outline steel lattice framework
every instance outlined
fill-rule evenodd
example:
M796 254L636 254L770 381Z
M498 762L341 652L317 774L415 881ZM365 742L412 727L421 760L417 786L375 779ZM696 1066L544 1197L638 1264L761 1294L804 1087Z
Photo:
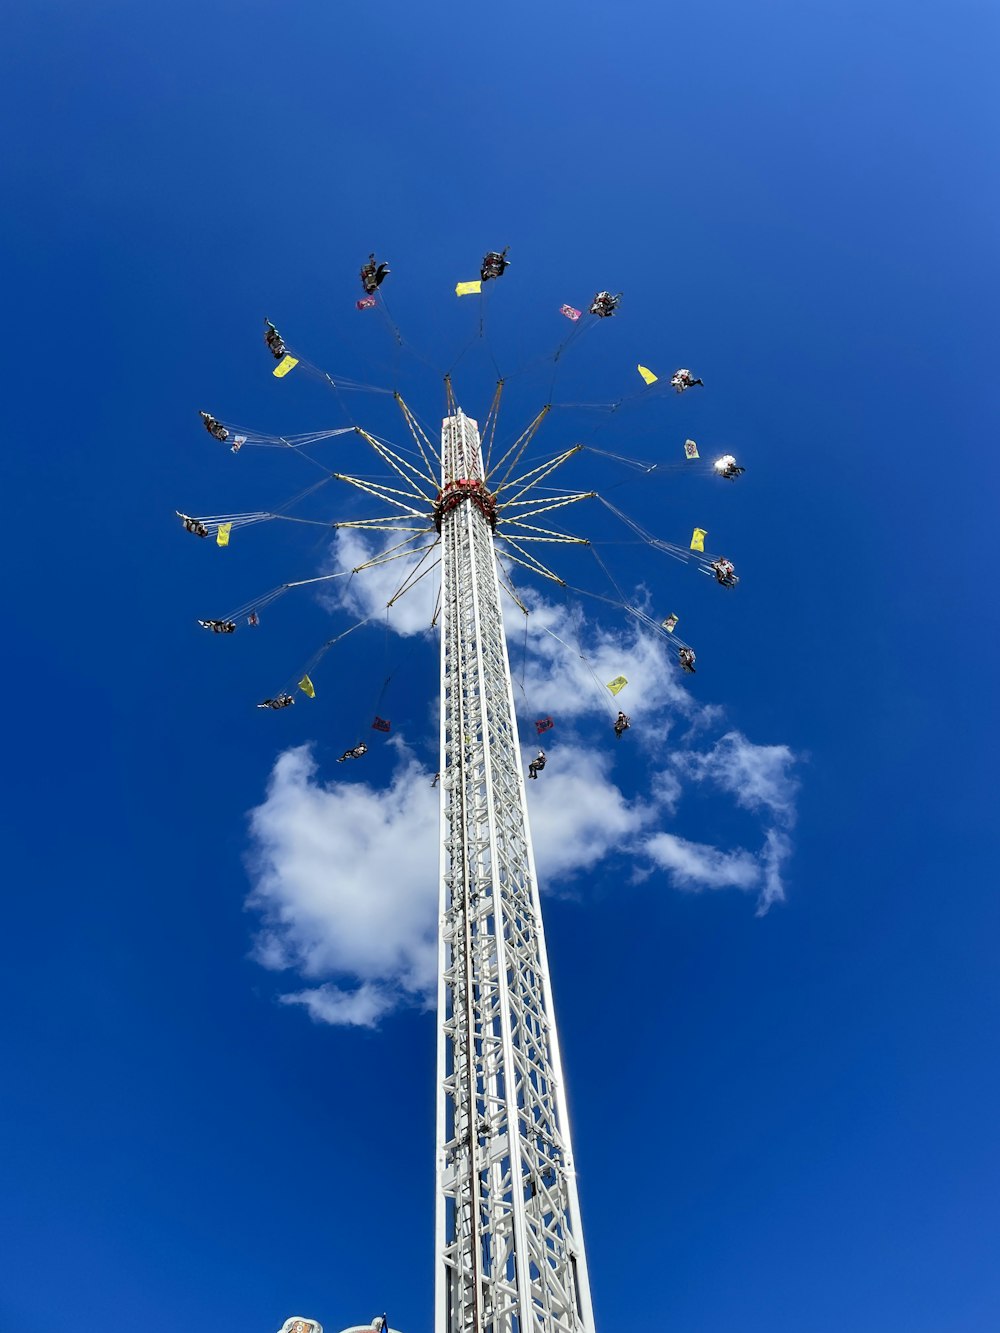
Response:
M499 381L483 433L489 447L485 464L478 424L459 409L446 376L447 406L439 452L397 392L394 396L416 446L415 462L359 426L352 427L393 475L393 483L339 472L327 475L387 504L389 513L322 524L375 534L383 549L355 568L282 585L205 627L232 633L238 619L291 590L396 561L410 562L388 608L440 565L441 680L439 1004L436 1181L436 1333L593 1333L594 1325L563 1079L526 803L510 669L501 608L501 587L528 614L510 579L508 563L566 586L534 553L543 544L589 544L585 538L539 525L539 517L596 497L595 491L538 492L536 488L583 448L578 443L519 474L519 465L550 409L545 406L497 462L489 466L504 381ZM180 519L200 537L287 515L288 504L280 511ZM239 440L296 448L341 430L290 439L240 434ZM306 671L332 646L371 617L325 643ZM216 424L225 439L239 428Z
M442 568L441 701L441 827L436 1244L436 1333L592 1333L593 1317L564 1087L526 802L494 540L496 513L486 482L478 424L456 409L442 424L441 496L461 496L450 508L438 501Z
M704 530L696 529L689 548L654 537L596 492L541 486L581 449L606 452L578 443L519 473L519 466L551 407L546 404L497 462L491 464L504 381L500 378L483 430L458 407L446 374L447 405L439 451L397 391L392 394L417 449L391 444L357 425L286 437L256 433L201 413L206 429L219 442L303 451L304 447L353 432L372 449L389 474L385 479L335 472L304 454L326 477L272 511L179 518L187 531L227 546L232 529L271 520L312 523L331 530L356 529L374 537L377 549L355 567L285 583L202 627L217 633L232 634L243 617L258 625L258 610L292 589L356 575L375 566L404 560L405 575L386 604L386 611L432 571L440 567L440 593L430 626L440 623L440 852L437 1082L435 1333L595 1333L576 1179L501 603L502 589L529 615L511 580L511 565L567 587L537 556L540 544L591 544L565 531L538 525L541 517L594 498L653 548L698 567L728 588L738 583L731 561L703 553ZM332 522L290 514L292 507L332 479L386 505L388 512ZM300 364L333 387L390 391L338 380L291 354L269 322L267 340L281 377ZM694 652L675 633L676 615L658 624L642 607L628 604L612 578L619 600L597 595L688 651L693 672ZM328 649L373 619L370 614L322 645L297 683L311 698L315 693L309 673ZM727 480L743 472L728 454L712 465ZM295 700L283 690L257 707L283 709ZM604 453L647 474L660 465ZM685 461L699 457L693 441L685 442ZM358 757L368 748L360 744L341 758Z

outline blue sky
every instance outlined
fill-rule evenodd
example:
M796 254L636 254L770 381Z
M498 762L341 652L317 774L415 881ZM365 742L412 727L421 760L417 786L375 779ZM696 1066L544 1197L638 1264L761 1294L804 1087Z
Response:
M404 1333L431 1330L434 1022L424 1007L427 893L433 894L434 644L415 634L362 631L317 671L317 700L271 716L252 710L352 614L306 593L279 603L256 634L215 641L195 626L271 586L331 568L330 545L275 524L237 533L227 552L183 534L173 515L273 505L309 482L306 465L257 450L234 458L200 429L197 409L281 433L347 424L340 401L304 376L275 382L260 336L264 314L325 369L401 390L428 424L443 412L438 370L394 349L377 315L356 313L357 266L373 247L393 263L386 294L402 330L439 370L474 332L476 311L451 293L489 247L510 244L513 267L490 297L489 334L503 370L552 350L567 329L556 307L621 288L623 309L560 360L557 401L611 401L640 387L633 367L694 367L706 389L652 399L600 428L601 447L640 458L674 458L685 435L736 453L749 470L734 488L689 476L646 481L588 454L567 466L570 484L603 489L656 535L682 543L696 522L736 561L743 582L732 595L644 546L606 547L618 582L657 611L678 611L700 668L686 685L620 617L537 591L536 617L629 675L634 729L619 747L548 636L530 637L520 714L555 716L550 766L531 794L547 895L547 926L599 1329L643 1321L689 1333L990 1331L998 1326L995 803L997 604L990 573L996 490L996 8L977 3L615 5L363 6L39 1L10 15L1 59L9 128L2 141L6 320L8 813L4 876L0 1327L12 1333L53 1325L93 1333L123 1319L151 1333L194 1327L269 1333L298 1311L336 1331L385 1310ZM364 729L386 672L394 738L348 772L333 761ZM548 397L551 363L512 381L504 429L515 433ZM477 344L454 375L464 409L484 416L493 369ZM604 418L553 411L536 456L585 438ZM784 838L780 899L759 914L768 832ZM358 395L350 412L403 440L383 400ZM573 528L608 543L630 535L582 505ZM359 446L330 441L316 455L365 471ZM388 940L378 927L402 900L413 913ZM369 987L350 1024L334 999Z

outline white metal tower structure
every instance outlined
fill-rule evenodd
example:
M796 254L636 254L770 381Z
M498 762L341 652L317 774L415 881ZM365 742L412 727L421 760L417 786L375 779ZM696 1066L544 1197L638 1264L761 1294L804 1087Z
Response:
M558 1040L529 825L494 543L498 505L487 485L478 425L456 408L442 425L441 491L435 508L441 543L441 838L436 1185L436 1333L593 1333L593 1316Z
M245 445L280 448L303 456L326 477L274 510L193 517L177 512L185 530L226 547L234 530L273 519L316 524L328 530L356 529L375 545L358 565L281 584L219 618L198 621L205 630L227 636L290 590L346 578L401 560L405 573L386 605L386 634L391 607L438 567L441 587L429 627L440 624L440 855L435 1244L435 1333L595 1333L573 1157L501 603L502 589L526 617L530 615L512 582L511 565L564 587L568 585L535 554L544 544L592 545L586 538L539 525L540 518L587 500L597 500L652 548L695 565L727 588L738 583L731 561L703 553L704 530L696 529L689 549L655 537L596 492L543 486L563 465L588 446L579 442L518 472L551 406L545 406L496 462L492 461L504 381L499 379L483 430L457 406L448 374L440 452L397 391L392 393L416 448L393 445L357 424L292 436L262 434L200 413L210 435L236 452ZM387 512L340 520L290 514L291 507L334 479L385 505ZM304 449L353 432L368 445L387 470L385 478L331 471ZM266 338L280 379L300 364L339 390L371 387L332 378L290 352L269 322ZM694 653L675 632L676 614L659 623L644 607L628 604L612 579L618 599L597 595L678 647ZM358 622L325 642L297 678L297 689L315 698L311 673L327 651L375 618L369 610ZM256 706L277 711L294 703L290 684ZM716 473L730 480L743 471L729 454L712 464ZM607 455L648 475L660 464ZM358 759L368 748L360 743L341 757ZM688 440L684 466L699 454Z
M485 468L478 424L460 411L446 376L448 414L443 423L440 455L398 393L394 395L418 450L408 458L358 425L353 428L392 473L393 484L339 472L327 474L387 504L390 512L321 526L370 532L384 548L353 569L284 584L219 619L199 622L217 633L232 633L244 617L257 624L259 610L288 591L401 560L411 562L386 611L436 567L440 567L440 593L432 624L441 623L439 1028L436 1181L436 1333L593 1333L593 1316L539 899L501 604L501 586L525 615L529 614L511 582L508 563L565 586L535 553L540 544L589 544L584 538L539 525L539 517L596 497L593 491L536 489L584 447L578 443L518 474L520 463L550 409L546 405L490 469L503 381L497 385L484 434L489 443ZM225 545L233 528L287 516L288 505L277 511L181 518L187 530ZM218 438L296 449L349 430L286 438L256 435L208 418L207 425ZM372 618L367 617L321 646L298 685L313 690L309 673L327 650ZM258 706L283 709L293 698L281 691Z

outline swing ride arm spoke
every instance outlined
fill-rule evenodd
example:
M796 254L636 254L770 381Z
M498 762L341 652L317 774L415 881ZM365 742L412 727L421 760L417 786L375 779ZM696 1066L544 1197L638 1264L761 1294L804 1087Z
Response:
M539 483L556 470L577 453L583 449L584 445L578 444L556 457L530 471L510 484L522 488L515 494L503 503L512 504L535 485Z
M418 497L426 500L428 497L415 482L414 477L421 483L428 482L436 490L436 483L432 475L423 473L398 455L387 446L361 427L355 427L357 432L401 479L407 483Z
M394 396L414 440L420 452L429 473L433 472L433 467L425 449L425 444L439 465L440 459L436 451L400 394L396 392Z
M520 553L520 558L508 549L503 553L508 559L532 572L537 573L561 586L565 586L565 582L561 578L539 562L510 537L501 538L508 547L513 545Z
M440 565L440 557L421 572L418 571L432 548L428 548L428 552L423 556L421 560L407 576L387 603L387 609L392 607L398 600L408 592L420 581Z
M436 541L428 546L409 551L405 550L399 550L395 547L389 549L397 554L385 553L361 564L351 571L356 574L373 567L415 554L419 551L426 551L432 549L438 543ZM404 546L417 539L416 535L406 540L398 546Z
M546 404L519 438L502 457L497 464L494 471L498 471L513 453L514 456L501 482L495 489L494 493L499 494L508 483L508 479L550 410L550 405Z
M530 536L519 532L517 536L519 541L544 541L586 545L591 545L589 539L535 526L530 524L515 521L509 525L519 528L526 528L528 532L544 534L540 536ZM505 529L501 536L509 536Z
M588 499L596 498L597 492L589 492L560 496L547 500L543 498L531 501L518 501L519 510L515 515L506 516L506 506L500 506L501 522L513 522L536 517L542 513L549 512Z
M485 446L485 475L489 475L492 450L499 416L500 404L505 381L501 378L497 384L493 399L489 408L483 430L483 442Z
M337 480L343 480L358 485L363 485L381 497L399 496L407 499L414 495L414 488L404 491L377 480L373 480L369 477L355 477L348 474L338 474L332 474ZM419 498L424 498L421 493Z
M407 532L422 533L431 531L431 525L416 526L401 523L395 515L367 520L341 521L328 525L335 529L347 528L380 532Z
M422 511L409 504L393 498L393 495L405 495L409 493L399 491L394 488L383 487L346 474L336 474L338 479L356 487L397 508L414 517L425 517L426 511ZM422 494L419 498L426 499Z
M500 572L502 586L520 610L527 616L529 613L528 609L521 600L516 591L511 578L503 563L500 553L497 551L496 555L498 568Z

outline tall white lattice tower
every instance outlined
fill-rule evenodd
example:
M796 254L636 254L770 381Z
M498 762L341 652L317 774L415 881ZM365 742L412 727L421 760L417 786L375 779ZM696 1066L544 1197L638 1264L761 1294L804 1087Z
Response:
M355 576L373 567L404 560L406 573L386 604L386 615L412 588L440 565L442 586L430 625L441 623L440 823L441 839L437 1081L435 1333L595 1333L569 1126L526 800L501 603L501 585L527 619L529 611L512 583L511 566L567 587L538 557L539 544L588 546L608 579L610 573L588 539L539 524L548 514L595 499L652 548L695 565L726 588L738 583L731 561L655 537L596 492L541 486L580 451L605 452L579 442L521 472L527 450L551 408L547 403L498 460L492 463L504 380L499 379L484 429L486 466L478 424L460 412L446 374L447 410L439 452L398 392L392 393L417 449L391 444L357 425L288 436L261 433L200 413L210 435L234 450L255 445L301 453L327 476L273 511L178 517L186 531L226 546L237 527L283 519L363 532L377 550L355 567L282 584L217 619L198 620L203 629L226 636L292 589ZM329 522L288 512L329 480L342 482L385 504L388 512ZM370 447L391 475L385 480L330 471L304 449L352 431ZM694 650L675 633L677 616L658 622L645 608L627 603L611 578L617 599L595 593L680 649L680 664L693 671ZM332 377L291 354L269 322L266 338L280 379L301 363L336 390L372 388ZM311 673L329 650L374 618L370 612L322 645L296 679L298 689L315 698ZM256 706L281 711L294 702L291 683ZM729 481L743 472L728 454L711 467ZM660 465L606 454L647 474ZM359 742L341 758L361 758L369 747Z
M594 1324L563 1078L532 846L494 548L498 507L486 484L478 424L457 410L443 422L441 493L435 510L441 539L441 838L436 1203L436 1333L593 1333Z

